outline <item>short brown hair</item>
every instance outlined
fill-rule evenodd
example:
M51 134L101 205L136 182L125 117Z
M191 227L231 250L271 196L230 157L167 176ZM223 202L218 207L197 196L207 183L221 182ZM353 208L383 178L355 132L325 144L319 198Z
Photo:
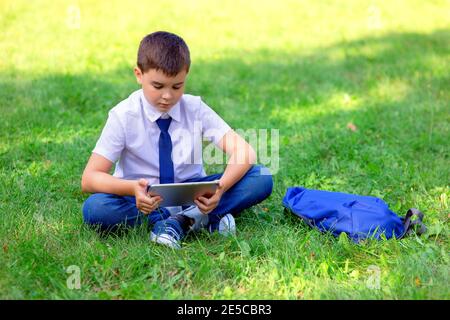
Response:
M151 69L162 70L167 76L175 76L185 68L188 73L190 66L190 53L188 47L182 38L174 34L163 31L157 31L146 36L141 40L137 56L137 66L140 68L141 72L145 72Z

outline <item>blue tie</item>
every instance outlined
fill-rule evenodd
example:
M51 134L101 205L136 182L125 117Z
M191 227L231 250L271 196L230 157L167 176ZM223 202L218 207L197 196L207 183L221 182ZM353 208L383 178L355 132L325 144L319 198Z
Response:
M160 179L160 183L174 183L174 168L172 158L172 143L170 135L168 131L172 118L165 119L159 118L156 122L161 132L159 138L159 161Z

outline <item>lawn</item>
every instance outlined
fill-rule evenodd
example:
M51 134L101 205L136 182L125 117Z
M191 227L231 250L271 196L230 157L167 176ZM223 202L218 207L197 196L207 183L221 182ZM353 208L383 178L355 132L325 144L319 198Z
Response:
M223 1L149 2L73 1L0 1L0 299L403 299L449 299L449 205L450 37L450 1ZM202 232L185 239L182 250L176 251L150 243L146 226L103 237L82 224L81 205L88 196L80 191L80 176L105 122L108 110L139 87L132 72L140 38L158 29L179 33L190 46L192 61L186 92L200 96L235 129L279 129L279 167L275 168L273 193L266 201L242 213L237 219L237 237L227 238ZM384 199L401 216L412 206L424 211L428 234L399 240L368 240L356 245L343 236L336 238L311 229L284 213L280 202L289 185L378 196ZM224 169L222 165L207 165L208 174ZM79 274L80 287L72 279Z

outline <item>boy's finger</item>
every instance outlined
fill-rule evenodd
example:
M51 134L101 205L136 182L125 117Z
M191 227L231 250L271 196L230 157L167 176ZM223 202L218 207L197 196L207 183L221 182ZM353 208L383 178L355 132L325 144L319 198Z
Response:
M148 214L152 211L149 207L145 206L140 206L142 207L138 210L140 211L144 213L144 214Z
M201 195L198 199L204 204L208 206L210 202L210 201L209 199L202 196Z
M141 178L138 180L138 182L139 186L144 189L147 187L148 183L145 179Z
M146 205L144 206L149 206L153 205L153 201L149 200L145 198L144 198L140 200L140 205L142 206Z
M144 200L143 198L141 202L144 206L145 205L152 207L156 205L160 205L158 204L163 200L159 199L161 200L156 200L152 198L144 198Z
M207 209L207 208L204 204L197 200L194 200L194 201L197 205L200 210L202 211L206 211Z
M160 196L153 196L147 195L147 199L148 198L155 200L155 201L162 200L162 197Z
M141 202L140 205L140 207L145 208L152 208L153 206L152 204L144 203L146 202Z

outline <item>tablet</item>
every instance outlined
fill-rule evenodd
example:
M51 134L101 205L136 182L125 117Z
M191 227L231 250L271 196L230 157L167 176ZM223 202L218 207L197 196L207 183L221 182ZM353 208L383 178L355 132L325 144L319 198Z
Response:
M181 206L188 205L195 205L194 201L197 197L202 196L211 197L215 192L219 185L219 180L213 180L215 181L197 182L178 183L160 184L152 184L147 187L147 191L151 196L160 195L163 199L159 206L162 207Z

